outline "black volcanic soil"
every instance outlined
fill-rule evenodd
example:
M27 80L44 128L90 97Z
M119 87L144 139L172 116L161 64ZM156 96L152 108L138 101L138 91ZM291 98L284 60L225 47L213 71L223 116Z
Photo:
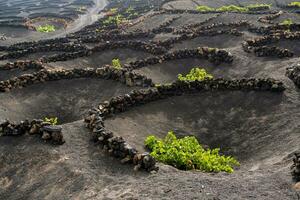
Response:
M257 57L252 53L243 52L241 44L244 40L262 36L239 27L243 35L237 36L223 34L214 36L200 36L192 40L184 40L169 47L168 51L203 46L223 48L234 56L234 63L215 65L203 59L180 59L147 66L134 70L150 78L156 83L170 83L176 79L178 73L186 73L196 66L201 66L216 77L235 78L253 77L257 78L270 77L283 81L287 89L281 94L267 92L217 91L177 96L132 108L123 113L119 113L105 121L105 127L119 135L139 150L144 151L143 141L150 134L163 137L172 129L178 136L195 135L202 144L211 148L220 148L223 154L235 156L242 164L233 174L220 173L214 174L195 171L181 171L169 166L159 163L160 170L156 173L134 172L131 165L124 165L118 160L109 156L96 144L91 141L91 137L82 119L90 108L115 96L127 93L134 89L116 81L85 78L39 83L0 94L0 120L9 119L16 122L26 119L42 118L48 116L57 116L62 127L66 143L60 146L53 146L34 136L8 137L0 137L0 199L18 200L23 199L108 199L183 199L237 200L244 199L275 200L299 200L300 193L293 188L295 184L290 173L291 157L294 152L299 151L300 137L300 90L285 75L285 68L300 62L299 40L291 41L281 41L270 45L288 49L295 52L295 56L290 58ZM42 12L70 16L75 22L78 17L72 15L80 2L74 1L66 3L54 1L14 1L8 2L0 0L0 20L17 19ZM119 58L123 64L149 57L154 55L140 51L129 49L114 49L64 61L45 63L45 67L70 69L74 68L99 67L111 63L112 59ZM184 25L201 22L216 15L216 13L202 14L183 13L181 14L160 14L120 30L128 33L139 30L145 31L156 28L174 17L179 17L167 27L179 28ZM194 10L197 5L206 5L214 7L232 4L245 5L258 1L208 0L173 0L161 6L166 9ZM10 44L29 39L48 38L65 35L64 31L46 35L32 35L31 31L13 26L0 26L0 33L9 36L6 41L0 41L0 46ZM247 20L256 26L269 26L269 24L259 22L258 18L268 14L223 13L199 27L221 22L228 23ZM300 23L299 14L283 7L291 0L264 0L263 3L272 3L272 10L284 10L283 14L271 22L278 23L287 18L292 18L295 23ZM0 70L0 81L34 71L36 70ZM126 1L120 0L121 4L140 7L152 5L156 6L163 2L158 0L142 1ZM179 35L164 32L156 34L153 38L133 38L134 40L153 41L162 41ZM39 52L17 59L6 60L1 62L30 59L34 60L61 52ZM87 18L80 23L69 28L70 32L77 31L85 23L93 23ZM107 2L98 0L97 9L92 5L90 14L100 10ZM58 14L55 6L62 6ZM98 42L84 45L97 45ZM27 12L22 14L22 8Z

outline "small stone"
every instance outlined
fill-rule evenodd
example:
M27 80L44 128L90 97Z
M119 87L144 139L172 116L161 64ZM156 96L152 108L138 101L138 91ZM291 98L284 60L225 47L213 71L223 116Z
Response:
M300 191L300 182L297 182L293 187L295 190Z
M51 139L51 135L47 132L44 131L42 137L43 140L50 140Z
M60 145L65 143L65 139L64 141L63 136L61 132L53 132L51 136L52 136L52 140L54 144L56 144Z

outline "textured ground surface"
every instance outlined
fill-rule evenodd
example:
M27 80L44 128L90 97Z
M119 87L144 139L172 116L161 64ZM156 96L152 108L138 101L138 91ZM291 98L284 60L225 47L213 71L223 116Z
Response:
M0 120L7 118L14 121L37 118L52 115L60 118L66 143L58 147L44 143L35 137L25 136L14 138L0 137L0 199L222 199L243 199L282 200L299 199L299 194L292 188L294 183L290 174L291 154L299 149L300 139L300 91L285 75L285 68L300 61L299 41L281 41L275 45L295 51L295 57L282 59L266 57L257 57L253 54L244 52L241 45L244 40L260 36L245 29L240 28L244 35L238 36L228 35L204 36L174 44L168 51L205 46L223 48L233 54L235 60L230 64L214 65L203 59L184 59L165 62L135 70L153 79L157 83L169 83L176 80L178 73L186 73L195 66L201 66L216 77L236 78L251 77L271 77L283 81L288 89L282 94L258 92L208 92L197 94L180 96L154 102L131 109L105 121L106 127L122 136L140 150L144 150L143 142L146 136L153 134L163 137L169 130L174 130L178 136L195 135L201 143L212 148L219 147L223 153L235 156L241 163L241 167L232 174L213 174L189 171L182 171L159 163L160 170L154 174L133 171L131 165L123 165L117 160L110 157L90 140L90 136L81 119L89 108L114 96L127 93L133 89L115 81L107 80L85 79L63 80L38 84L0 94ZM154 55L140 51L128 49L116 49L97 53L84 57L45 64L51 68L77 68L102 66L110 63L113 58L119 58L124 64ZM168 26L177 28L187 24L201 22L217 14L162 14L151 17L124 30L129 33L138 29L149 30L157 27L173 17L181 16ZM257 1L247 1L175 0L162 5L166 9L194 9L198 5L217 7L230 4L243 5ZM257 26L269 26L258 21L263 14L224 13L201 26L219 22L237 22L241 20L247 20ZM300 23L300 15L280 7L291 2L282 0L278 1L266 0L265 3L271 3L274 10L283 9L285 13L272 21L276 23L291 17L295 23ZM31 70L24 71L16 69L11 71L0 71L0 81L35 71ZM0 9L14 8L8 16L1 11L0 20L5 14L7 18L20 15L18 6L0 1ZM172 33L159 33L152 39L156 41L179 36ZM53 51L30 55L20 59L36 59ZM19 39L31 34L17 31ZM1 46L17 40L0 41ZM40 1L27 1L30 6ZM47 12L51 11L52 7L47 6ZM4 33L4 29L0 26L0 33ZM150 38L141 38L146 42Z

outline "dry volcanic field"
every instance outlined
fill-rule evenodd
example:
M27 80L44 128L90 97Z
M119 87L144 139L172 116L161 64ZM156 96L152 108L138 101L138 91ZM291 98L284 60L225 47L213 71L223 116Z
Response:
M131 0L86 1L83 6L81 1L40 1L36 0L18 1L0 1L0 191L0 199L207 199L243 199L282 200L300 199L300 98L300 3L284 0L243 1L239 0ZM157 161L147 153L144 142L147 136L152 135L162 138L171 130L178 138L194 135L205 148L220 148L221 155L231 155L241 163L235 168L233 173L209 173L197 170L180 170ZM200 81L178 81L178 74L186 75L194 67L202 67L214 77ZM39 30L45 24L55 27L56 31ZM53 122L45 122L44 117L58 118L58 125Z

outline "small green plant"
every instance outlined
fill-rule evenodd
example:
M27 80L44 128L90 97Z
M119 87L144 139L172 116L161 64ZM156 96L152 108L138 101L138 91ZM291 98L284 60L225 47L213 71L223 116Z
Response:
M116 14L118 12L118 8L112 8L108 11L111 12L112 14Z
M177 139L173 132L170 131L164 139L160 139L152 135L147 137L145 141L145 146L151 150L151 155L159 161L173 166L179 169L186 170L190 170L194 169L199 170L206 172L217 172L224 171L230 173L234 171L233 167L239 165L238 161L232 157L228 156L220 155L219 152L220 149L205 149L201 146L196 138L192 136L188 136L180 139Z
M189 81L187 82L196 81L202 81L206 79L213 79L213 76L212 75L207 73L205 69L199 68L198 67L191 69L191 71L185 76L181 75L183 74L178 74L178 80L181 81Z
M119 59L114 59L113 58L112 63L113 68L114 68L119 70L123 68L122 67L121 63Z
M215 9L208 6L199 5L201 6L197 6L196 10L200 12L210 12L215 11Z
M292 19L288 18L290 19L286 19L281 22L280 25L284 25L289 26L293 24L293 23Z
M58 121L58 118L56 117L48 117L50 118L45 117L44 120L44 122L47 122L51 124L52 125L57 125Z
M300 2L292 2L288 4L288 7L291 7L300 8Z
M110 16L105 20L103 21L103 25L105 26L114 25L118 26L127 21L126 20L122 15L121 15L119 14L114 16Z
M217 11L222 12L247 12L248 10L248 8L244 7L237 6L233 5L228 5L230 6L223 6L217 9Z
M266 10L271 8L271 4L251 4L245 7L250 11L265 10Z
M40 32L45 33L54 32L56 30L55 27L55 26L47 24L46 25L42 25L37 27L37 31Z

